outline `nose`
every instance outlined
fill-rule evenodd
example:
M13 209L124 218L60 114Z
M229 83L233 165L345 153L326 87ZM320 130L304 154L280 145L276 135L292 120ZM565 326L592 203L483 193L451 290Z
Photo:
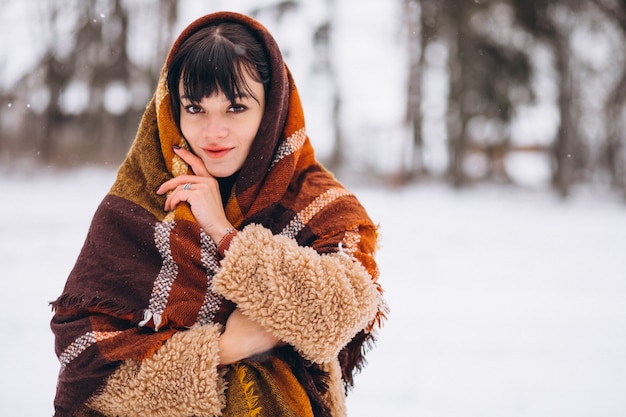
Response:
M228 130L227 124L223 117L217 114L206 115L202 128L203 136L207 139L212 140L221 139L227 136Z

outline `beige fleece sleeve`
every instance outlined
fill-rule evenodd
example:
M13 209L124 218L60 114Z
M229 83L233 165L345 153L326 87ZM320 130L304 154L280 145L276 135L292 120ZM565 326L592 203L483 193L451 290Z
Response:
M332 361L321 365L322 370L328 373L329 377L328 383L328 390L323 396L326 404L330 407L332 417L347 417L346 398L346 394L343 382L341 366L338 358Z
M341 254L321 255L311 248L299 246L294 240L278 235L259 225L249 225L234 238L222 262L222 268L213 279L213 290L236 303L243 313L269 330L283 341L295 347L304 358L319 363L326 363L335 359L342 348L375 317L379 305L382 301L380 294L366 269L351 257Z
M204 417L219 416L225 403L225 385L217 370L219 360L217 343L220 333L220 325L212 324L177 333L162 346L152 357L140 362L128 360L108 379L102 391L90 399L87 406L107 416L132 417L187 417L191 416Z

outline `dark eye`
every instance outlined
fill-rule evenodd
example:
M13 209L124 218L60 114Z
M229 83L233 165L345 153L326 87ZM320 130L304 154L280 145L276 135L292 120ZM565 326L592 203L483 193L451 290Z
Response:
M244 112L247 108L246 106L239 104L233 104L228 110L229 112L234 113L239 113Z
M201 112L202 110L198 105L194 104L192 104L185 106L185 110L189 113L192 114L196 114Z

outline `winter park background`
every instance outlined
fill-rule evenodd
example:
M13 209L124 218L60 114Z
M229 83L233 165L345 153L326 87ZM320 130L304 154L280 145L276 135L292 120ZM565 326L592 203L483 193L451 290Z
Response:
M382 283L391 312L364 371L356 378L356 387L348 397L349 416L503 417L620 417L626 414L626 208L623 199L598 183L580 186L565 200L550 191L547 171L540 157L517 157L507 161L518 187L487 183L459 190L437 181L423 181L402 186L345 172L340 178L353 190L381 228L381 245L378 257ZM0 416L23 417L51 415L58 364L53 348L48 302L58 297L83 242L91 217L114 179L116 164L62 170L27 160L17 167L2 160L0 168L0 322L4 359L0 384ZM404 77L400 66L392 65L404 59L392 43L398 11L393 2L341 0L337 9L344 46L336 64L344 87L352 92L344 106L347 126L364 129L403 117L401 84L385 80ZM324 124L315 119L327 110L315 106L316 83L307 83L305 65L289 62L303 97L311 138L322 156L329 151ZM15 27L15 33L1 39L0 59L4 84L28 67L31 37ZM516 128L525 135L541 137L554 130L554 111L529 109ZM399 146L394 140L400 133L389 128L383 141L369 141L353 150L359 155L374 154L384 171ZM180 2L180 27L203 13L225 7L227 2ZM431 165L436 167L443 156L439 127L434 123L427 126ZM442 87L435 70L427 87L433 114L441 104L435 100ZM2 6L7 14L0 21L25 22L27 8ZM280 43L299 43L297 27L284 28L276 34ZM316 19L322 8L309 6L299 25ZM353 47L364 37L371 41L366 49ZM253 2L241 1L241 11Z

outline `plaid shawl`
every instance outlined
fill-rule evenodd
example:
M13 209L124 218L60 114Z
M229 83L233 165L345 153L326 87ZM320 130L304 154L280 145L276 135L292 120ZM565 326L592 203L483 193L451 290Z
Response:
M171 212L163 212L165 198L153 191L167 179L190 172L190 168L172 151L174 145L187 147L173 119L164 70L156 92L146 109L133 144L120 168L115 182L95 213L86 240L61 296L52 305L55 313L51 325L56 338L56 352L61 363L55 406L57 416L69 416L89 398L117 368L122 361L133 359L140 361L150 356L176 332L207 323L224 323L235 305L211 290L211 279L220 267L215 244L198 226L188 205L184 203ZM239 173L226 204L226 216L237 229L255 223L296 240L300 246L310 246L320 254L336 252L342 247L363 264L375 280L378 274L373 257L377 236L376 228L356 198L317 162L305 130L303 113L297 91L277 45L267 30L253 19L235 13L215 13L199 19L184 30L172 47L173 52L194 32L203 26L223 21L234 21L248 26L266 46L271 60L272 78L266 97L266 108L261 125L246 161ZM340 354L345 380L351 384L352 370L362 362L362 345L370 335L362 331Z

